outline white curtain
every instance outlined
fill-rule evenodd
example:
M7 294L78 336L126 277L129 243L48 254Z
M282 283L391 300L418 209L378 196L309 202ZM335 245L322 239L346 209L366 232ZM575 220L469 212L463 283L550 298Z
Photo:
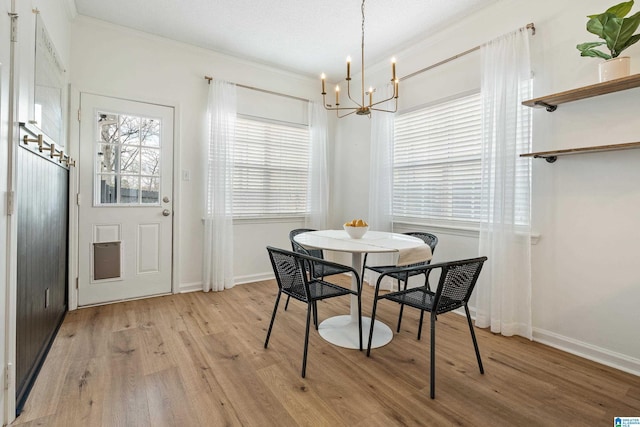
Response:
M368 222L370 230L391 232L393 215L393 194L394 114L373 111L371 117L370 167L369 174L369 191ZM391 265L394 261L394 256L390 254L369 254L367 258L367 265ZM377 273L367 270L365 274L365 279L370 285L374 286L378 277ZM389 84L381 90L381 98L385 99L390 97L393 93L393 86ZM389 102L381 104L380 108L387 109L394 109L394 102ZM385 289L391 289L392 283L390 279L380 286Z
M328 226L328 203L329 198L328 191L327 160L327 139L328 131L326 110L320 102L309 102L310 148L307 201L307 208L309 213L306 219L306 227L317 229L326 229Z
M233 287L233 219L232 215L233 193L233 154L235 139L236 109L236 88L235 84L213 79L210 84L207 110L208 136L206 151L206 175L205 190L203 260L203 291L220 291Z
M480 228L479 253L488 257L481 274L476 293L476 325L480 327L490 327L492 332L508 336L519 335L532 339L531 304L531 242L530 211L530 160L518 157L520 153L530 152L531 130L531 110L520 103L531 96L531 75L528 31L524 28L487 43L481 49L482 72L481 87L483 116L482 145L482 175L481 198L482 219Z

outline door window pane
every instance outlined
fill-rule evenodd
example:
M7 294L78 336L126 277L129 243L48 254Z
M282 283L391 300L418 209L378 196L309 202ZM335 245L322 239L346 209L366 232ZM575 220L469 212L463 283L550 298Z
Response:
M123 115L120 117L119 144L140 145L140 118L136 117Z
M113 204L118 203L118 194L116 182L116 175L98 175L98 196L101 204Z
M136 174L140 172L140 148L135 146L131 146L123 145L121 148L121 160L120 171L124 174L129 174L136 173Z
M145 175L157 176L159 174L160 160L160 149L145 148L141 148L142 166L142 174Z
M143 204L151 203L155 204L159 204L159 178L147 177L141 177L141 195Z
M160 145L160 121L153 119L143 119L141 126L141 137L140 137L142 145L148 146L159 147Z
M117 172L116 165L116 161L118 157L118 146L113 144L99 144L97 156L97 169L98 173L113 173Z
M120 203L125 203L129 204L133 203L137 204L140 203L139 196L140 198L140 178L137 176L121 176L121 192Z

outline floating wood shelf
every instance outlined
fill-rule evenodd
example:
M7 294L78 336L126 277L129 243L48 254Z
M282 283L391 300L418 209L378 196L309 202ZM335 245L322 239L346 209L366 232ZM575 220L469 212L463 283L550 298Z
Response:
M521 154L520 157L544 158L547 162L552 163L556 161L558 156L608 151L631 149L640 148L640 142L634 142L630 143L626 143L586 147L540 152Z
M558 105L564 103L606 94L638 87L640 86L640 74L633 75L618 79L579 88L524 101L522 104L530 107L545 107L547 111L552 112L556 110Z

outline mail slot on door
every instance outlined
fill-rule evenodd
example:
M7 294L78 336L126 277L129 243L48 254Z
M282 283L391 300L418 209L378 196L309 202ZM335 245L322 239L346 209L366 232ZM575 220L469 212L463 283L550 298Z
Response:
M121 241L115 241L113 242L109 242L93 243L94 254L93 261L94 280L121 278Z

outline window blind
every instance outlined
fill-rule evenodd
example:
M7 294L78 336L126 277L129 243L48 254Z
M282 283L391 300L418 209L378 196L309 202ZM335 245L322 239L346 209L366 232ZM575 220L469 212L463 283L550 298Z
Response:
M234 217L240 218L289 216L306 214L309 153L309 132L307 126L256 119L238 115L236 126L236 141L234 150L233 201Z
M394 145L394 182L393 211L395 220L423 219L453 221L480 222L481 142L482 122L480 93L475 93L399 115L395 118Z

